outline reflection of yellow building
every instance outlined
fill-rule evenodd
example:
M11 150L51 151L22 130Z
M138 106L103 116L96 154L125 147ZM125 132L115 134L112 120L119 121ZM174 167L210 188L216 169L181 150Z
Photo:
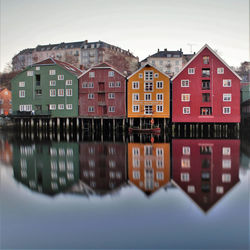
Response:
M170 180L170 144L168 143L142 144L140 143L128 143L128 173L129 181L135 185L149 196L151 194L160 188L166 185Z

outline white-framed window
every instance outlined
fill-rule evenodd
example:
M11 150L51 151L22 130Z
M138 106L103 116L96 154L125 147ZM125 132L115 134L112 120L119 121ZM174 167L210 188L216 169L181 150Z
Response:
M94 93L89 93L88 95L88 99L94 99Z
M109 112L115 112L115 106L109 106Z
M141 73L139 73L139 78L143 78L143 74Z
M156 94L156 100L159 101L163 101L163 93L160 93Z
M33 76L33 71L27 71L27 76Z
M113 160L109 160L109 167L111 168L115 168L116 166L116 162Z
M153 82L145 82L144 85L144 91L153 91Z
M144 167L149 168L153 167L152 166L152 160L151 159L147 159L147 157L144 161Z
M156 179L159 180L164 180L164 172L158 172L157 170L156 175Z
M223 159L222 162L222 168L225 169L230 169L231 167L231 159Z
M144 94L144 100L147 101L151 101L151 93L148 93Z
M50 104L49 107L50 110L56 110L56 104Z
M224 192L224 187L222 186L217 186L216 189L216 193L219 194L223 194Z
M115 86L115 82L109 82L109 88L114 88Z
M144 71L144 79L145 81L152 80L153 80L153 71Z
M32 111L32 105L28 104L29 105L19 105L19 110L22 111Z
M58 80L64 80L64 75L58 75Z
M56 89L50 89L50 97L55 97L56 95Z
M88 85L89 88L94 88L94 83L93 82L89 82Z
M190 107L183 107L183 114L190 114Z
M21 98L25 98L25 90L19 90L19 97Z
M94 78L95 76L95 72L93 71L91 72L89 72L89 78Z
M55 75L56 74L56 70L55 69L51 69L50 71L49 69L49 75Z
M137 80L136 82L132 82L132 89L139 89L139 82Z
M228 93L224 94L223 95L223 101L228 102L230 102L232 99L232 95Z
M138 171L133 170L133 179L140 179L140 172Z
M188 74L195 74L195 68L188 68Z
M140 149L137 147L133 147L132 150L133 157L136 156L140 156Z
M223 79L223 87L231 87L232 85L232 80L230 79Z
M217 74L224 74L224 68L222 67L218 68L217 69Z
M190 94L182 94L181 97L181 101L185 102L189 102L190 100Z
M139 112L139 105L133 105L132 112Z
M118 81L115 83L115 87L121 87L121 83L122 82Z
M181 87L189 87L189 80L181 80Z
M162 157L164 153L164 149L162 148L156 148L156 156L158 157Z
M56 86L56 81L54 80L50 80L50 86Z
M164 159L162 158L163 159L158 159L156 160L156 164L157 168L163 168L164 166Z
M82 88L88 88L88 83L87 82L83 82L82 84Z
M188 193L195 193L195 186L191 185L188 185L187 190Z
M190 147L188 146L184 146L183 145L182 150L183 155L190 155L191 151L190 152Z
M163 89L163 81L157 81L156 84L156 88L159 89Z
M181 173L181 181L184 182L189 182L190 178L190 177L189 173Z
M158 78L159 76L158 72L157 74L156 72L154 75L154 78Z
M139 101L139 93L133 93L132 96L133 101Z
M40 67L36 67L36 70L40 70Z
M66 96L72 96L72 89L66 89Z
M188 158L182 158L181 161L181 167L184 168L190 168L190 159Z
M88 106L88 112L94 112L94 106Z
M72 110L72 104L66 104L66 109L68 110Z
M19 87L25 87L25 82L23 81L21 82L19 82Z
M140 160L138 158L134 158L136 159L133 159L133 167L135 168L139 168L140 166Z
M163 112L163 105L156 105L156 111L159 112Z
M64 96L64 89L58 89L58 96Z
M229 156L231 153L231 148L229 147L223 147L222 150L222 155L227 156Z
M223 107L223 114L231 114L231 107Z
M72 85L72 80L66 80L66 85Z
M223 183L227 183L231 182L231 174L222 174L222 181Z
M108 77L114 77L114 71L109 71L108 73Z
M115 93L108 93L108 99L115 99Z
M152 106L153 105L145 105L144 108L144 114L151 115L153 111Z
M64 108L64 104L58 104L58 110L63 110Z

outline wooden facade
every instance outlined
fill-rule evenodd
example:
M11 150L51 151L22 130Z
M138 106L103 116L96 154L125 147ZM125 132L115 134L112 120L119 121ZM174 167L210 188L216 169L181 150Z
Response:
M12 113L12 95L11 91L6 88L5 88L1 90L0 91L0 115L4 115L4 116L8 115Z

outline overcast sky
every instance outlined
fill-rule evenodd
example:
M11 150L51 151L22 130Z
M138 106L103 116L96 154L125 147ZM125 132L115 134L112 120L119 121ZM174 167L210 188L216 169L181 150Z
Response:
M230 65L239 66L242 61L249 61L249 0L133 0L33 0L1 0L1 23L0 72L21 49L35 47L39 44L44 44L87 40L92 41L104 41L130 51L141 60L160 49L176 50L182 48L185 53L190 53L191 46L187 44L192 44L193 51L197 51L206 43L218 51L219 55Z

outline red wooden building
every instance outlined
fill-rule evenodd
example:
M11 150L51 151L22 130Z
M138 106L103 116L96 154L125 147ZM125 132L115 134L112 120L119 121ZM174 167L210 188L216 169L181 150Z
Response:
M91 68L82 74L79 78L79 117L107 117L126 118L126 77L119 72L111 66L106 63L103 63Z
M172 122L177 123L240 123L240 82L241 78L220 58L220 56L207 45L204 45L201 49L185 66L172 80L173 84L172 92L173 94L172 98L173 102L172 107Z
M197 139L174 139L172 142L172 174L173 182L185 192L202 210L206 212L234 186L239 182L240 149L240 140L219 140Z
M8 115L12 113L12 95L11 91L6 88L2 89L0 89L0 115Z

